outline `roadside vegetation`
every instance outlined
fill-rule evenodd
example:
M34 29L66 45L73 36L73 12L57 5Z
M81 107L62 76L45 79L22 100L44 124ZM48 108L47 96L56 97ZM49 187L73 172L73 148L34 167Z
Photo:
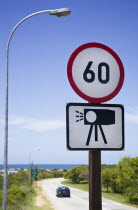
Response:
M138 207L138 157L135 158L125 157L120 161L119 161L117 165L102 165L102 193L103 197L122 203ZM36 187L36 181L32 179L29 185L29 171L25 171L21 170L16 174L12 175L8 175L8 187L7 210L43 210L47 209L48 210L52 210L52 206L50 202L46 197L45 193L43 193L42 189L39 185L39 181L38 182L38 187ZM88 191L88 166L77 166L65 172L54 169L50 173L43 171L39 171L39 180L55 178L63 177L68 180L63 181L62 184L77 188L81 190ZM2 205L2 198L3 178L4 177L0 176L0 210Z
M58 169L54 169L50 172L52 173L44 172L39 172L39 180L44 179L55 178L59 178L64 176L65 172L61 171L56 170Z
M32 185L29 185L28 180L28 171L20 171L16 174L12 175L8 175L8 190L7 205L7 209L10 210L21 209L25 209L32 200L35 195L35 192ZM3 181L3 177L0 177L0 208L1 210L2 202L2 195Z
M102 165L102 193L103 197L120 202L126 204L133 205L137 207L138 207L138 157L135 158L125 157L120 161L119 161L117 165L107 166L109 165ZM69 179L62 182L63 184L83 190L87 191L88 189L88 167L84 166L77 166L66 172L64 176L65 179Z
M15 209L22 210L43 210L47 209L48 210L52 210L52 208L49 201L47 200L46 196L40 196L40 191L42 194L42 190L40 187L36 187L36 179L35 181L32 177L30 185L29 183L29 171L25 171L21 170L22 171L17 172L17 174L12 174L8 175L8 189L7 206L7 210L17 210ZM40 180L44 179L53 178L63 177L63 176L65 172L59 171L58 171L55 169L54 169L50 172L52 173L42 172L40 170L39 174L39 178ZM2 198L3 182L3 178L4 177L0 176L0 209L2 209ZM36 199L40 199L40 203L42 202L43 205L36 205Z

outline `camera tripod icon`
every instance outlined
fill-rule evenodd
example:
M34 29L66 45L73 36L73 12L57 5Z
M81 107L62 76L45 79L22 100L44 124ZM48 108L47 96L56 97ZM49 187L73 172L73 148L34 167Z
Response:
M95 129L95 141L98 141L98 127L99 127L104 143L107 144L107 141L103 130L102 125L108 125L115 124L115 111L104 109L84 109L84 113L81 112L76 110L76 122L82 121L82 120L84 121L84 125L90 125L90 127L86 143L86 146L89 146L90 142L90 140L92 133L94 127Z

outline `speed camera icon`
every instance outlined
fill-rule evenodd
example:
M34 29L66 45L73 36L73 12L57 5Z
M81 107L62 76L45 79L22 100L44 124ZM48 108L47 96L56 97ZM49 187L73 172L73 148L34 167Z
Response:
M90 127L86 143L86 146L88 146L90 142L90 140L92 133L94 127L95 129L95 141L98 141L98 127L99 127L101 134L103 138L104 143L107 144L107 141L103 130L102 125L110 125L115 124L115 111L111 110L103 109L84 109L84 113L80 112L76 110L77 115L76 116L76 122L82 121L82 120L84 121L84 125L90 125Z

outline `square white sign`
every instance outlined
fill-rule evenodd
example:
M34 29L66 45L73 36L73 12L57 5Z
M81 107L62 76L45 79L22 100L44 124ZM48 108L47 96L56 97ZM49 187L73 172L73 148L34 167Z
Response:
M122 105L110 104L98 104L100 105L89 103L69 103L66 108L67 126L67 148L70 150L123 150L124 148L124 108Z

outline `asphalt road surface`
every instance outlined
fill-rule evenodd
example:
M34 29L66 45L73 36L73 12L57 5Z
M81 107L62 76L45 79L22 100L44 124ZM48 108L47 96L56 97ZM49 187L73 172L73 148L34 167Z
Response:
M88 202L88 193L71 187L70 186L71 196L70 198L60 197L62 198L56 197L56 191L57 187L63 185L63 184L59 183L65 179L61 178L57 178L55 179L43 180L41 183L41 185L44 190L49 198L55 209L56 210L87 210L89 209ZM102 199L102 210L134 210L138 209L138 208L130 207L113 201L103 198Z

